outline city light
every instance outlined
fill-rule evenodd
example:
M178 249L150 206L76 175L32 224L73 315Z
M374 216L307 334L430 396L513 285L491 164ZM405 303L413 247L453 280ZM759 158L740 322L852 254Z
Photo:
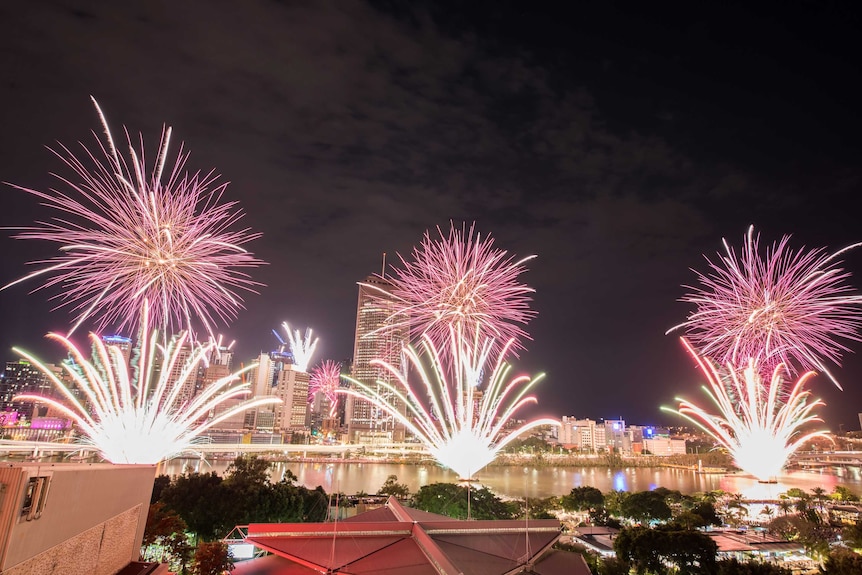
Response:
M188 400L182 393L193 385L198 369L212 352L215 342L204 345L192 343L187 331L173 338L165 345L160 345L157 330L149 331L149 307L145 299L142 310L138 342L129 366L121 348L104 343L97 334L89 334L94 357L90 360L63 335L52 333L47 337L64 345L72 359L63 363L64 375L73 381L68 386L50 369L28 352L15 348L16 352L37 366L62 396L62 400L33 394L19 394L14 400L36 401L49 405L74 420L83 436L82 442L96 448L104 459L113 463L153 464L193 449L195 440L200 434L235 415L262 405L280 403L279 399L272 396L244 401L215 416L213 410L228 400L237 399L249 393L249 384L237 383L242 374L255 366L251 365L240 371L214 382ZM76 396L76 389L83 393L83 399Z
M812 412L824 403L819 400L811 400L809 392L802 389L814 372L806 372L791 386L784 386L784 367L780 364L775 367L769 380L764 382L755 360L751 359L746 367L741 369L731 364L721 370L683 339L684 345L694 358L707 378L708 385L702 388L718 410L716 414L678 397L679 409L661 408L682 416L705 431L730 453L738 467L761 481L774 480L782 471L790 456L804 444L815 437L829 437L826 430L804 432L802 428L811 423L823 421Z
M530 256L517 260L505 251L494 248L494 240L488 235L483 238L473 227L459 229L452 224L447 237L438 226L439 239L433 239L427 231L420 245L414 249L411 262L400 256L401 268L394 268L394 277L387 277L394 285L391 294L395 301L390 323L384 330L409 326L414 342L427 334L438 348L445 350L450 326L455 326L467 341L476 342L493 339L496 351L500 351L504 343L512 340L511 349L514 353L524 348L520 340L530 338L522 327L537 314L528 307L534 290L518 281L518 276L526 270L524 263L536 256ZM362 284L373 289L380 289L372 284Z
M763 257L759 251L759 237L751 226L745 237L740 255L723 239L725 253L716 262L707 258L709 269L707 273L696 272L701 287L692 287L681 301L696 304L696 310L689 315L687 321L669 330L684 329L691 342L703 354L724 365L729 362L742 370L753 357L765 374L771 373L780 363L793 374L813 370L824 374L840 388L840 384L827 368L826 363L840 364L842 352L849 350L841 340L862 341L859 331L862 326L862 298L844 281L851 275L839 266L838 257L846 251L861 244L855 244L831 254L822 249L793 251L788 245L789 235L767 248Z
M328 400L329 406L329 417L334 417L337 412L337 406L338 398L337 391L340 387L341 377L341 363L329 360L326 360L311 370L309 378L309 399L311 400L315 394L321 394Z
M409 345L403 350L408 367L401 369L379 360L371 362L387 370L394 378L394 385L378 379L375 386L347 377L357 388L341 388L336 391L371 403L391 416L420 440L439 463L455 471L462 479L469 479L494 460L498 452L523 433L542 425L560 425L557 419L536 419L513 429L506 428L518 410L537 399L526 394L541 378L524 375L511 377L511 366L503 360L513 343L510 339L499 352L493 352L493 342L487 339L481 347L473 345L454 326L448 328L448 355L453 361L443 361L443 354L430 334L424 334L419 350ZM420 381L415 387L408 380L408 371L413 371Z
M152 171L148 175L142 139L138 152L127 132L129 159L119 153L107 121L94 99L106 141L99 140L94 151L84 146L80 159L65 146L54 152L74 173L75 177L56 176L65 192L53 188L47 192L19 186L13 186L35 196L46 206L56 212L56 216L20 230L15 239L51 241L59 247L60 254L34 263L43 267L2 287L0 291L38 277L44 278L41 288L60 287L58 307L68 307L76 317L69 335L88 319L94 322L96 332L110 326L133 331L144 299L150 302L152 323L166 333L198 328L197 321L210 337L216 320L232 320L243 305L236 289L253 291L257 284L239 269L255 267L262 263L241 246L260 236L246 229L230 230L244 215L234 202L220 203L227 183L219 183L217 174L184 171L189 154L181 145L172 169L166 165L172 129L164 127Z

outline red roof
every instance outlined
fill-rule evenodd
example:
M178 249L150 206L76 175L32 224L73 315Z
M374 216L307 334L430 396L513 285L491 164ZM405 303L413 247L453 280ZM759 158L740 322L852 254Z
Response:
M547 553L561 534L558 520L504 521L462 521L405 507L392 497L385 506L336 523L270 524L249 524L246 541L275 555L238 563L232 575L307 575L311 573L335 572L347 575L500 575L523 572L524 567L536 566L532 572L547 575L558 573L590 573L578 554Z

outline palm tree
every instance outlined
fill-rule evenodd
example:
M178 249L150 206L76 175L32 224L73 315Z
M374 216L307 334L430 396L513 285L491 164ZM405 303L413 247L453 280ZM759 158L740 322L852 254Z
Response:
M774 514L774 509L768 505L765 505L761 512L761 514L767 517L767 522L771 521L772 517Z
M825 499L827 494L826 490L818 486L819 487L812 488L811 491L818 503L818 507L821 514L823 513L823 503Z
M789 510L793 508L793 504L787 499L782 499L778 502L778 506L782 513L782 514L786 516Z

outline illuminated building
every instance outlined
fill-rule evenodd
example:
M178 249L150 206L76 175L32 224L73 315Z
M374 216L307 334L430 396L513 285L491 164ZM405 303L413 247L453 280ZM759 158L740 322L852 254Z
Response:
M393 326L394 300L389 294L393 286L389 281L377 276L369 276L359 286L354 352L351 374L352 378L377 389L385 395L384 390L376 382L395 383L395 377L390 371L370 363L375 359L382 360L400 370L402 366L402 350L407 342L407 326ZM345 415L350 442L363 443L379 441L401 441L404 436L403 427L396 424L394 418L369 402L350 396L346 400Z
M31 402L13 401L14 396L25 393L54 396L53 387L47 377L28 361L24 360L5 362L5 368L0 377L0 411L15 411L29 419L33 418L37 404ZM53 365L47 366L57 372ZM35 413L35 415L43 415L43 413Z

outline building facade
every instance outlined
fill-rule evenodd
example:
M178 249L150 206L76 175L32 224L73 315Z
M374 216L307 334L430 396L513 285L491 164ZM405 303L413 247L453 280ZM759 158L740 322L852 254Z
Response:
M376 276L369 276L359 286L356 328L351 376L364 384L384 391L378 382L394 383L394 378L388 370L372 364L372 360L382 360L400 370L404 366L402 350L408 342L407 327L394 326L395 300L391 294L393 284L386 279ZM345 408L345 417L349 441L355 443L369 443L404 440L403 426L396 424L395 419L370 402L348 396Z

